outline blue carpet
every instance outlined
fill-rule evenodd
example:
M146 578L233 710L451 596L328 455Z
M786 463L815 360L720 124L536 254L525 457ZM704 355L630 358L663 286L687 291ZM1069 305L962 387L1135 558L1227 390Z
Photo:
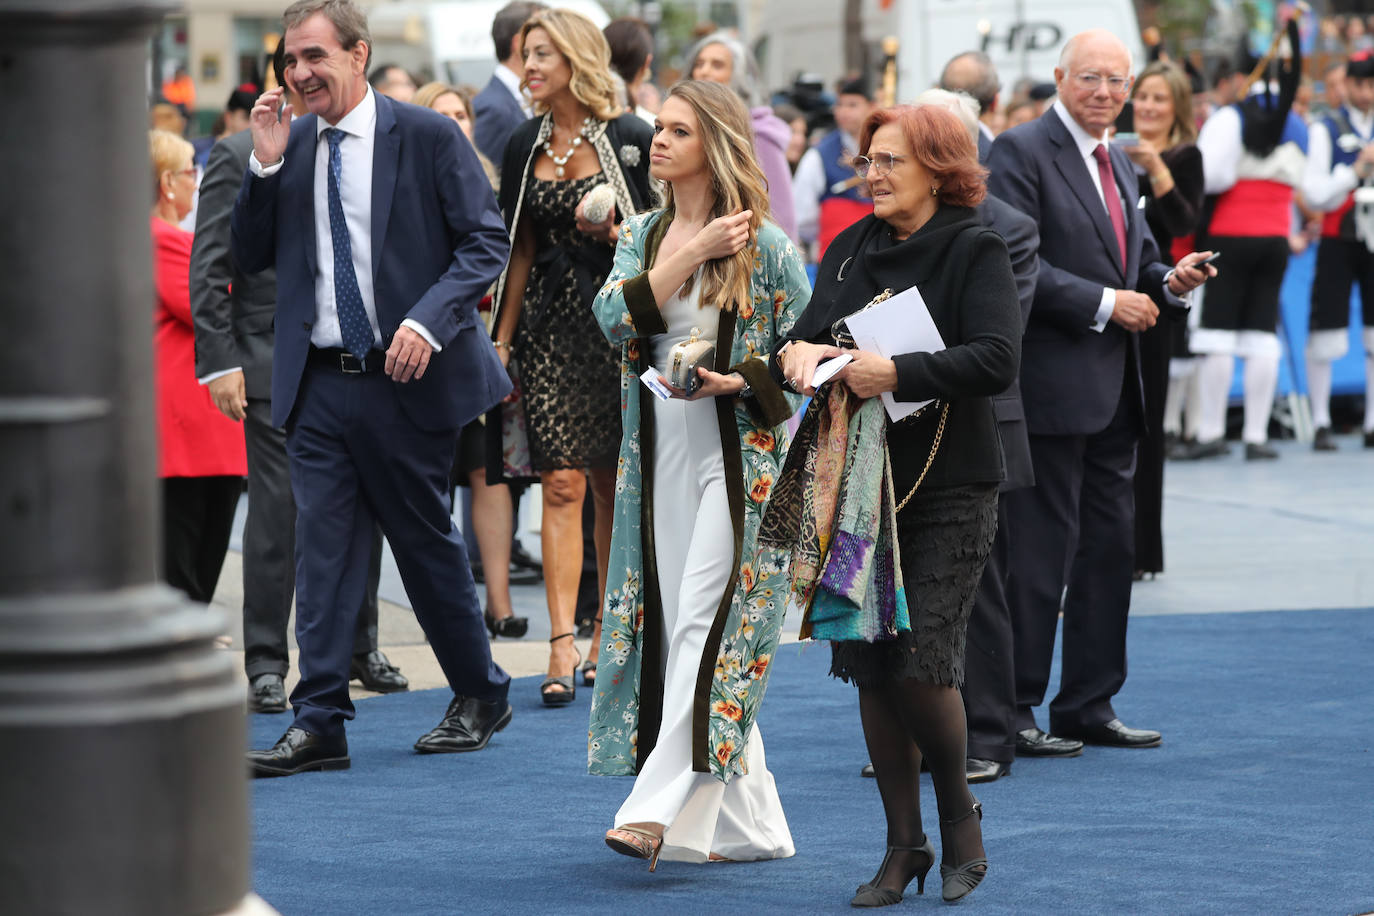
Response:
M1128 723L1162 728L1163 748L1131 751L1089 748L1082 758L1056 761L1017 760L1010 778L975 788L985 807L990 876L960 907L986 913L1359 913L1374 907L1374 614L1370 609L1148 617L1132 621L1132 674L1117 709ZM665 863L651 876L644 863L613 854L600 839L631 783L584 775L587 692L582 690L573 709L541 708L534 677L513 684L514 722L484 753L427 757L413 755L409 746L443 714L447 692L431 691L367 700L349 731L353 770L254 783L255 889L285 915L619 912L697 913L736 908L750 913L845 912L852 889L871 876L882 856L883 818L874 782L857 777L865 757L853 689L825 677L830 652L821 645L780 650L760 722L799 854L785 861L701 866ZM270 744L288 724L285 716L254 716L250 730L255 746ZM892 912L941 907L938 876L933 872L924 897L910 896ZM925 783L926 827L935 834L933 795Z

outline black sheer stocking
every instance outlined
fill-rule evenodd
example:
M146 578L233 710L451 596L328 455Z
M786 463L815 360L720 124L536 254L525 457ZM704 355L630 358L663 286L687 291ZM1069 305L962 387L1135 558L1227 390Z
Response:
M931 685L909 678L871 690L860 690L861 715L888 822L890 845L918 845L921 841L918 768L923 754L931 774L941 825L942 864L953 866L984 855L979 817L967 817L975 800L968 787L966 773L967 744L965 715L960 691L953 686ZM885 778L884 767L896 769L892 778Z
M885 857L872 885L901 893L917 873L925 870L932 864L921 848L926 841L921 821L919 780L921 753L906 727L890 689L859 689L861 719L887 822L887 845L894 848Z

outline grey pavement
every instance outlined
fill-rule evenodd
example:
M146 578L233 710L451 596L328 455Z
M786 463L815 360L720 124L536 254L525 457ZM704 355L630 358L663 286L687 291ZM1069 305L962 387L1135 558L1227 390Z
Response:
M1165 478L1165 573L1137 584L1133 592L1133 615L1374 607L1374 449L1363 449L1358 435L1339 436L1340 452L1319 454L1293 441L1275 443L1282 456L1277 461L1247 462L1236 444L1230 457L1198 462L1169 462ZM418 689L441 686L445 683L410 608L390 553L384 561L378 642ZM492 655L515 677L545 672L550 631L543 584L512 587L515 613L530 618L530 633L521 640L496 640ZM229 649L241 650L241 561L238 553L244 507L241 503L233 541L213 603L223 609L231 623ZM539 545L537 532L521 532L522 543L537 557ZM794 640L799 623L794 614L785 627L788 640ZM579 640L579 650L587 652L587 640Z

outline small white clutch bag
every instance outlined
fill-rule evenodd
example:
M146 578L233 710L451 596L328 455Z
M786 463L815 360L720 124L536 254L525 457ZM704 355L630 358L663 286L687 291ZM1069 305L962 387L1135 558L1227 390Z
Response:
M588 191L583 200L583 213L587 221L594 224L599 224L605 221L615 207L615 194L610 185L601 182Z

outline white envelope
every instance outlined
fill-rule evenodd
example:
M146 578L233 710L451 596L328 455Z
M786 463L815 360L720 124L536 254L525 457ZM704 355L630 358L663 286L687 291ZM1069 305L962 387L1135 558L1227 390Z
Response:
M859 349L877 353L887 358L900 354L919 352L937 352L946 348L944 342L917 287L913 286L866 310L847 317L846 324ZM934 399L918 402L897 402L891 392L884 392L881 396L889 417L895 421L910 415Z

